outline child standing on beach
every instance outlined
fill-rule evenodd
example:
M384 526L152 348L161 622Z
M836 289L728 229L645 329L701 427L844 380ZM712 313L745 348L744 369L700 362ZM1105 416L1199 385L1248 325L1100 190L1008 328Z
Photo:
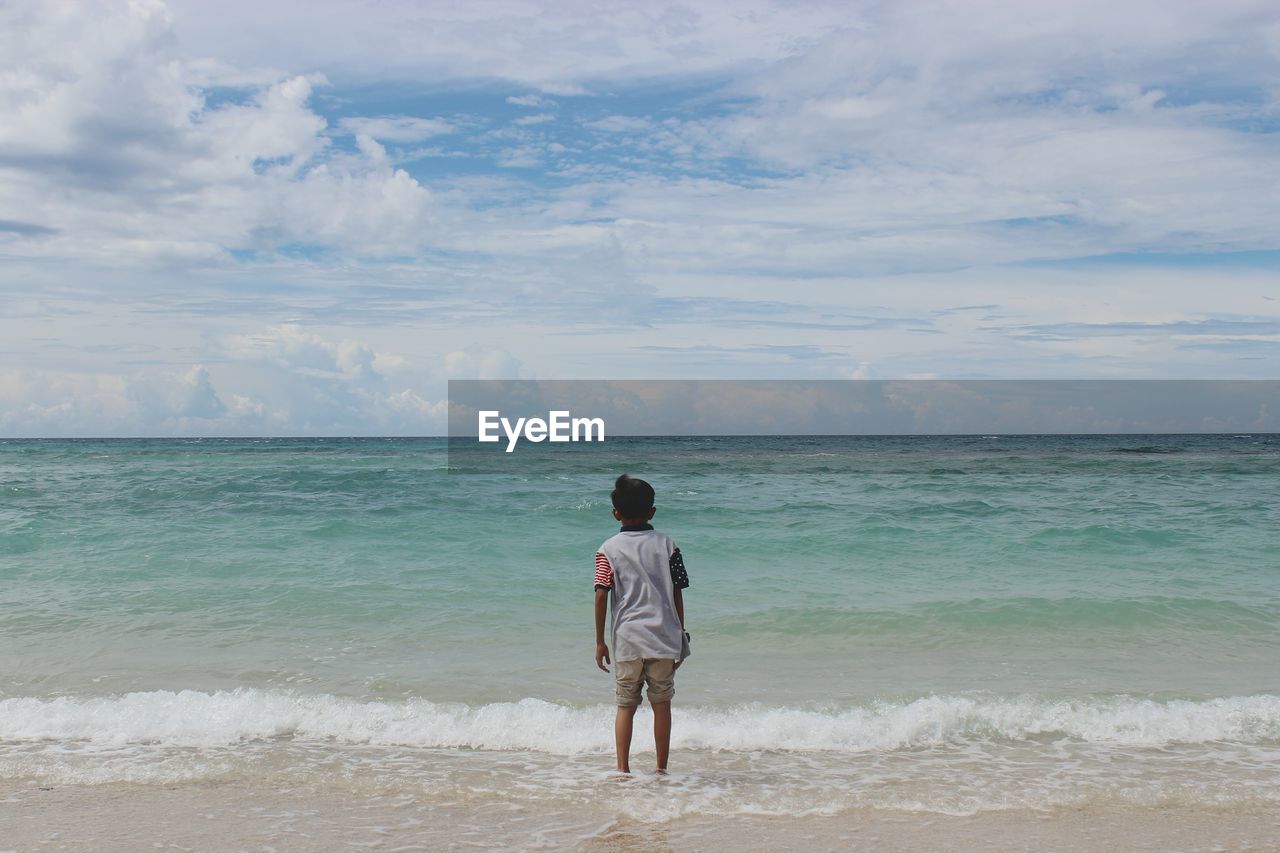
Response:
M620 532L604 542L595 555L595 608L596 664L607 673L606 663L614 663L616 703L615 732L618 771L628 774L633 718L640 701L642 680L647 686L648 698L653 710L658 773L666 773L671 731L671 700L674 694L674 672L689 655L688 636L685 632L682 592L689 584L681 553L668 536L654 529L649 522L656 513L654 489L646 482L624 474L617 479L611 496L614 518L622 524ZM613 660L604 639L606 604L611 603Z

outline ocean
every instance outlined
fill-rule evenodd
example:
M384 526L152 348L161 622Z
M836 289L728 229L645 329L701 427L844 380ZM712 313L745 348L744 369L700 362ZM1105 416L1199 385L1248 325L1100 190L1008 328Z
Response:
M0 781L35 786L246 785L411 803L443 816L437 841L480 830L467 815L510 815L510 843L575 841L619 820L639 825L695 816L744 815L792 818L853 812L960 815L1015 809L1208 807L1254 813L1280 804L1280 435L613 438L587 451L513 453L504 468L468 473L443 438L0 440ZM677 675L671 775L612 781L612 680L593 666L592 583L595 547L616 530L607 493L622 471L650 480L658 494L655 524L680 546L692 581L684 599L694 655ZM653 762L645 709L637 720L633 768Z

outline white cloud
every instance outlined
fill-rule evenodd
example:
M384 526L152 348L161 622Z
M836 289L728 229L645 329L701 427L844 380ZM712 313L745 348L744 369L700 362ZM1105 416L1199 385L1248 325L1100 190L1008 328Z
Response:
M7 243L10 253L81 258L111 264L216 262L230 249L272 251L281 246L321 244L366 255L411 253L429 237L431 200L428 191L402 170L392 167L376 142L348 155L330 148L325 120L307 106L318 75L291 75L252 87L242 101L211 102L199 87L210 80L210 62L188 62L177 50L166 7L153 2L67 8L44 4L5 8L0 49L13 72L0 76L0 217L48 229ZM371 119L366 129L419 138L430 126L417 120Z
M189 24L208 12L185 4L93 8L78 17L31 10L9 45L23 71L3 85L11 168L0 173L0 219L14 223L5 240L16 254L74 256L114 265L147 258L180 265L222 262L227 250L330 252L343 256L413 256L432 248L535 257L569 243L616 239L688 270L747 265L796 273L929 269L1123 251L1266 248L1276 243L1277 201L1257 175L1274 173L1280 158L1265 136L1243 132L1200 103L1169 100L1191 67L1208 68L1243 85L1278 69L1276 55L1254 31L1268 16L1266 4L1242 2L1169 12L1153 30L1143 12L1093 3L1056 11L1016 4L813 5L793 19L777 4L755 3L749 15L715 4L630 10L559 12L531 3L407 15L404 8L361 9L371 20L348 20L356 7L335 4L300 27L385 27L434 39L476 30L492 36L466 54L447 50L437 58L445 75L467 75L496 32L524 32L523 46L545 52L543 79L586 82L593 76L657 73L666 38L709 45L708 52L670 55L681 74L714 67L733 76L725 91L739 99L734 108L656 121L616 113L585 125L608 134L588 153L549 139L520 138L492 156L498 169L551 169L576 181L562 190L474 193L475 183L434 194L402 169L382 145L416 141L457 129L439 119L392 115L343 118L340 128L357 136L356 152L337 151L309 99L331 59L254 90L242 103L208 103L195 82L234 74L229 59L191 60ZM592 65L578 61L595 46L548 53L544 48L596 28L618 40L612 51L633 61ZM195 40L259 69L270 56L211 39ZM731 158L783 173L745 180L723 164ZM54 41L88 44L88 50L34 56ZM1213 70L1218 44L1235 44L1234 62ZM277 6L241 10L267 29ZM363 58L386 75L396 71L391 55ZM541 95L508 97L513 105L542 106ZM611 144L619 162L603 165L593 160ZM525 33L535 11L547 15Z
M591 81L623 77L706 74L785 58L805 43L842 24L849 16L848 5L839 1L787 4L757 0L694 4L669 0L640 4L624 0L591 3L514 0L460 4L354 4L340 0L252 2L237 0L212 5L194 0L178 0L174 4L177 36L196 52L215 55L250 67L264 63L298 69L324 69L348 79L412 79L423 80L496 78L519 82L544 93L574 95L589 90Z
M527 145L508 149L501 152L496 159L497 166L504 168L533 168L541 165L543 161L542 151L532 146Z
M505 99L506 103L518 106L541 109L555 106L554 101L537 94L530 94L522 96L510 96Z
M408 116L383 116L379 117L351 117L342 119L340 123L342 129L354 135L364 135L380 141L398 143L418 142L436 136L452 133L456 130L451 124L443 120Z
M539 113L515 118L513 124L524 126L542 124L554 121L556 116L550 113Z
M0 434L19 437L34 436L103 435L104 426L131 419L131 407L128 397L128 382L120 376L97 373L70 373L30 370L0 369Z
M442 434L447 410L443 382L429 370L413 369L403 358L352 339L329 337L284 323L248 336L234 336L223 346L216 365L197 364L185 370L154 369L121 374L42 369L34 370L0 369L0 436L258 435L375 434L416 435ZM462 370L488 377L511 367L511 357L479 348L432 357L429 364L457 364Z
M223 401L204 365L197 365L180 372L164 370L124 375L92 372L0 370L0 436L49 436L54 437L245 434L263 425L263 406L241 395L232 395L229 405Z
M637 132L648 130L651 126L648 120L636 117L619 115L612 115L601 119L587 122L586 126L593 129L612 133Z
M171 419L217 419L229 410L212 385L207 368L198 364L174 380L162 385L136 384L129 389L139 408L143 422L165 423Z
M471 345L461 349L446 353L443 360L444 375L450 379L512 379L520 377L520 362L504 349Z
M269 362L280 367L316 376L366 383L381 379L373 369L375 354L368 345L352 340L331 341L295 324L279 324L253 335L234 338L231 343L230 354L236 357Z

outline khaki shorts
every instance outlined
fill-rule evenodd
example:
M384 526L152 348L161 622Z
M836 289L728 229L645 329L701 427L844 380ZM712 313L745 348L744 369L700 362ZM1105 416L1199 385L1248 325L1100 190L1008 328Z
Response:
M674 660L649 658L620 661L615 661L616 702L619 707L637 707L641 701L641 682L648 683L647 696L651 704L669 702L674 694Z

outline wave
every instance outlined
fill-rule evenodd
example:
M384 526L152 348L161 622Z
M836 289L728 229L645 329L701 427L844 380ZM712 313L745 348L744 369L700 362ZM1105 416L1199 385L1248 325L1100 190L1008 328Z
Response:
M425 700L371 701L324 694L304 694L243 688L230 691L151 691L99 697L17 697L0 700L0 743L8 745L44 742L75 743L114 748L135 745L214 748L282 739L360 745L487 750L519 750L560 754L609 751L612 747L612 707L577 707L534 699L474 706ZM1124 747L1164 747L1180 744L1280 744L1280 696L1266 694L1194 700L1157 700L1125 696L1064 700L1030 697L978 698L963 696L930 696L903 702L882 701L840 709L809 709L752 705L726 709L680 708L674 741L680 748L735 751L872 752L976 741L1019 742L1072 741Z

